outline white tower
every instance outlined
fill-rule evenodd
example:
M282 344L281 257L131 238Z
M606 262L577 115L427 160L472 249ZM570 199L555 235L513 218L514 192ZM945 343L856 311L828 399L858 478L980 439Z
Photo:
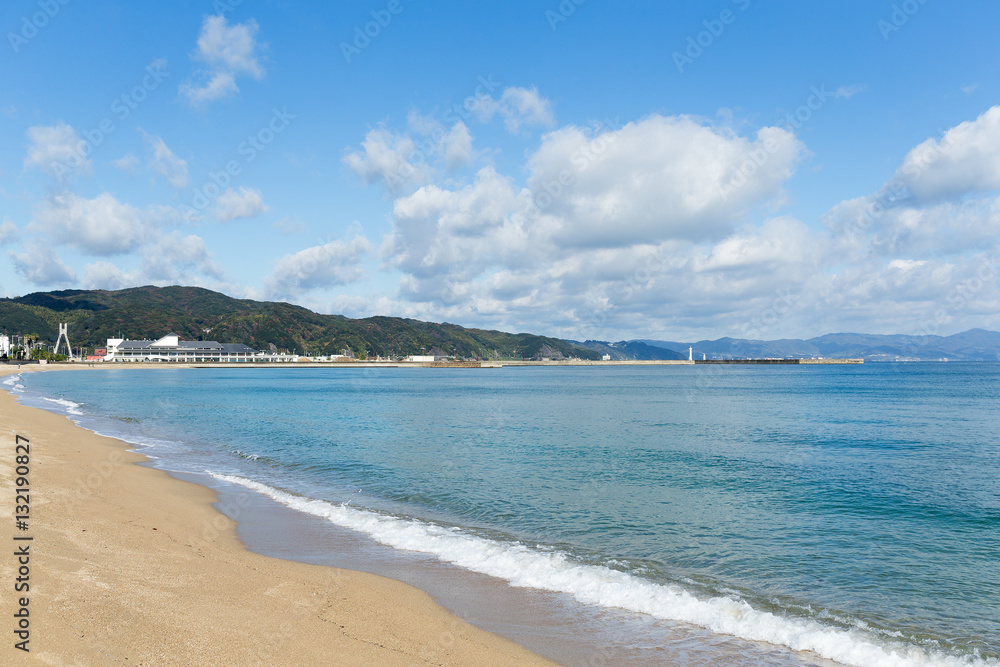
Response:
M689 361L693 361L693 348L691 347L689 347Z
M73 356L72 348L68 339L68 323L59 323L59 336L53 352L54 354L58 353L59 346L62 341L65 340L67 349L67 355L71 360Z

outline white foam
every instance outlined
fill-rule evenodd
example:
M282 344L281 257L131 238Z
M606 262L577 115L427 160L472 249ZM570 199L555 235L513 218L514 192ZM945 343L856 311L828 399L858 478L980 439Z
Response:
M13 393L23 393L25 389L25 385L21 384L22 374L18 373L10 376L4 380L1 384L10 388L9 391Z
M68 400L55 398L41 397L43 400L60 405L65 408L68 414L80 416L84 414L80 409L81 404Z
M607 567L575 563L558 551L539 551L517 543L504 543L469 534L459 530L293 495L248 479L206 471L213 477L254 490L296 510L325 518L337 525L367 534L380 543L396 548L431 554L443 561L504 580L513 585L569 594L582 603L622 609L651 615L656 618L685 622L703 627L717 633L784 646L797 651L810 651L823 657L849 665L881 667L1000 665L998 661L959 657L898 642L879 640L862 628L847 630L823 625L815 620L786 617L755 609L743 600L727 596L699 599L679 586L659 584Z

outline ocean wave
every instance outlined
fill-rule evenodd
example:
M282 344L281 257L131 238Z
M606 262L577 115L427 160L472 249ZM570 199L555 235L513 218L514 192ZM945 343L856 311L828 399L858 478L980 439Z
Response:
M861 627L850 629L831 627L812 619L790 617L759 610L737 597L721 596L702 599L679 586L652 582L625 572L598 565L577 564L560 551L542 551L517 543L506 543L466 533L461 530L410 519L394 517L344 505L297 496L243 477L207 472L217 479L246 487L298 511L322 517L339 526L367 534L380 543L399 549L430 554L445 562L507 581L511 585L569 594L582 603L643 613L659 619L690 623L721 634L783 646L796 651L810 651L822 657L848 665L881 667L928 666L962 667L983 666L997 667L1000 662L953 655L875 636Z
M13 393L23 393L25 390L25 386L21 384L22 374L18 373L10 376L0 382L4 386L9 387L9 391Z
M80 410L81 404L71 401L63 399L44 397L39 397L43 400L62 406L68 414L79 416L85 414Z

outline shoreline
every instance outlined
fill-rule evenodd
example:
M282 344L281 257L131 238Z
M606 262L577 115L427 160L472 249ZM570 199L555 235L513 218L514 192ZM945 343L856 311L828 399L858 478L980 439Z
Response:
M760 358L755 359L663 360L617 360L599 361L575 359L569 360L529 360L416 362L402 361L333 361L244 362L144 361L108 362L66 361L60 362L24 362L25 370L57 370L107 368L286 368L357 368L370 369L379 368L494 369L506 367L591 367L656 366L735 365L864 365L864 358L828 359L813 359L805 358L783 359ZM5 362L9 368L17 362ZM5 370L0 364L0 375Z
M0 424L8 435L0 473L6 488L15 488L15 434L30 440L30 517L28 530L18 535L13 521L7 526L8 544L30 544L29 591L3 596L3 615L15 630L19 595L27 596L29 620L27 654L10 644L2 649L5 659L60 663L338 664L437 665L497 664L556 665L509 640L468 624L438 605L427 593L396 580L356 571L284 560L254 553L237 536L236 523L212 506L219 498L214 491L147 465L148 458L131 450L127 443L90 432L62 416L20 404L15 396L0 391ZM17 561L11 556L0 563L0 577L11 583L18 577ZM31 365L19 372L91 368L85 364ZM18 373L17 367L0 368L0 377ZM27 536L33 540L16 543L12 538Z

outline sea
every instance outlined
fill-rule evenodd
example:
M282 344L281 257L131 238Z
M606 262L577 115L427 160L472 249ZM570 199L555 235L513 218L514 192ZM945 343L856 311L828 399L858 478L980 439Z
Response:
M282 557L366 569L417 584L457 614L567 665L739 664L810 665L1000 665L1000 363L926 363L852 365L507 367L486 369L326 368L124 368L17 374L2 382L23 403L64 414L85 428L128 441L157 466L220 491L219 506L240 523L240 535L252 550Z

